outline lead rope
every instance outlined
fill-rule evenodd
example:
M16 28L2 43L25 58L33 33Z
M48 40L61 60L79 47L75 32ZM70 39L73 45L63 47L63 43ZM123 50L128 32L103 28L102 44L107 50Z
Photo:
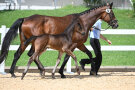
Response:
M94 26L91 28L95 28L95 30L104 31L106 31L109 27L110 29L110 24L106 29L102 30Z

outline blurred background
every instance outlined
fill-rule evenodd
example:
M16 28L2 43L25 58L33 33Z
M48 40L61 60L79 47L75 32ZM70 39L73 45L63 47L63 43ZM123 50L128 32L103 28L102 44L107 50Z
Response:
M116 8L125 9L132 9L132 0L0 0L0 8L1 10L8 9L54 9L63 7L68 5L72 5L77 6L83 5L90 6L88 7L94 6L105 3L106 2L112 2L114 3L114 7Z

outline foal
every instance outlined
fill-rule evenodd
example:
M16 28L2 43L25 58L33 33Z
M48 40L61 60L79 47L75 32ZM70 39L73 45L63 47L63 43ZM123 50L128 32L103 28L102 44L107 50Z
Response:
M34 45L35 43L35 51L34 53L30 58L28 62L27 67L24 71L23 75L22 73L22 78L20 79L23 79L28 70L30 65L33 62L31 61L37 60L35 61L39 62L39 57L43 51L44 51L48 48L50 48L58 50L59 52L58 58L55 66L52 72L52 78L56 78L54 77L55 71L60 62L62 55L64 52L72 57L75 61L76 68L78 75L80 75L79 66L78 68L77 60L76 56L73 54L71 50L75 47L76 47L77 43L73 43L72 40L72 38L73 34L78 33L82 34L80 35L85 35L85 31L81 21L77 16L68 27L62 34L53 35L49 34L45 34L38 36L33 36L26 41L25 44L25 45L33 40L35 40ZM45 74L45 70L44 69L41 65L39 65L42 70L43 70L43 74ZM73 28L77 28L78 29L73 29ZM75 26L77 23L77 27ZM79 29L78 27L79 25Z

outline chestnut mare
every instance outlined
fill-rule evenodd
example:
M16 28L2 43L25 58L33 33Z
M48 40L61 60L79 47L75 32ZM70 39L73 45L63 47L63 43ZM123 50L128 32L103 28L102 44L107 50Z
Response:
M39 56L43 53L42 52L46 51L47 48L51 48L59 51L59 53L57 61L55 66L52 72L52 78L56 78L54 77L55 71L60 62L62 55L64 52L72 57L75 61L76 68L78 75L80 75L79 66L78 68L77 60L76 56L75 56L71 50L72 50L72 48L76 47L77 43L73 43L72 40L72 36L77 33L83 36L84 36L86 32L85 31L81 21L77 19L80 19L76 16L74 21L74 18L72 22L68 27L63 33L55 35L48 34L44 34L39 36L33 36L28 39L25 43L25 45L29 44L32 40L36 40L34 42L35 47L35 51L33 55L30 58L28 62L27 67L24 71L22 75L22 78L20 79L23 79L27 72L29 68L31 63L35 60L38 62L39 62ZM40 66L40 62L39 65L43 72L42 75L43 78L45 75L45 71L44 66L43 68L41 64ZM77 26L81 28L74 27L77 22ZM73 29L73 28L77 28L78 29Z
M34 15L29 17L23 18L21 18L14 22L14 24L12 25L4 38L1 49L0 59L0 63L6 59L9 49L10 44L17 34L18 29L19 27L20 37L21 42L20 46L14 55L14 59L12 65L10 69L10 74L11 72L12 77L15 77L14 71L16 63L25 49L26 49L27 45L25 47L24 42L33 35L36 36L44 34L59 34L63 32L71 22L75 16L77 14L72 14L62 17L45 16L41 15ZM92 55L90 51L85 47L84 42L86 42L88 35L89 30L98 19L101 19L108 23L113 28L117 28L118 26L118 24L114 14L112 10L112 7L113 3L109 4L109 5L107 4L102 6L87 10L78 14L80 15L79 17L83 24L86 31L88 32L84 35L86 36L80 36L80 34L76 34L72 37L72 41L75 43L77 43L77 48L82 51L88 55L91 60L92 56ZM66 54L64 61L59 71L59 74L60 72L62 78L65 78L65 75L63 74L63 70L70 56ZM32 46L28 54L30 57L34 52L34 40L32 43ZM42 71L39 66L38 64L39 62L34 61L40 70ZM71 50L74 51L74 50L75 49Z

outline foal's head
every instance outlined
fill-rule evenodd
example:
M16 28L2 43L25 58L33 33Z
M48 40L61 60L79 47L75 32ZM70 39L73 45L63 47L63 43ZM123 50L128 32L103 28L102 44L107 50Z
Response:
M113 3L109 4L107 2L107 4L104 9L104 11L101 15L100 19L104 20L106 22L111 26L113 27L111 28L115 28L114 29L118 27L118 22L117 21L119 20L116 19L112 9Z
M82 22L78 17L77 25L76 23L75 29L76 27L75 32L77 32L84 36L86 33L86 31Z
M75 17L70 24L64 31L63 33L67 34L65 35L70 35L71 31L72 33L73 35L73 32L76 32L82 35L85 35L86 31L82 22L80 18L79 19L79 14L76 14Z

